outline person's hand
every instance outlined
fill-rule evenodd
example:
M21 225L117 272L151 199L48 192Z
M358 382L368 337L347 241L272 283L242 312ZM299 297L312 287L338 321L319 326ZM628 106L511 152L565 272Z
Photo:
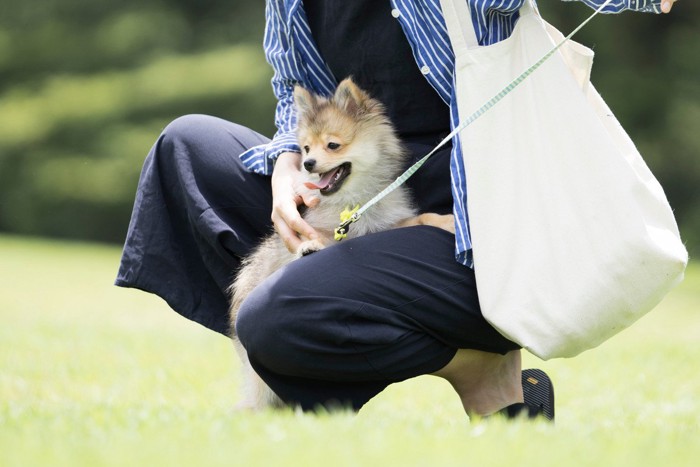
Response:
M319 234L301 217L298 207L302 204L313 208L320 200L316 191L308 188L304 185L306 178L301 170L301 154L288 152L280 154L275 164L272 176L272 188L273 202L271 218L277 233L281 238L288 250L292 253L296 252L302 241L301 237L311 240L317 239Z
M661 5L661 9L662 13L668 13L672 10L673 4L678 0L662 0Z

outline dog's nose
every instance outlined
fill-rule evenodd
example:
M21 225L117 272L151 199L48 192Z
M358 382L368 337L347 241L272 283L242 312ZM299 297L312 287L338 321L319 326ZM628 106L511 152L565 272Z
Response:
M305 169L310 172L312 171L316 164L316 163L315 159L308 159L303 162L303 164Z

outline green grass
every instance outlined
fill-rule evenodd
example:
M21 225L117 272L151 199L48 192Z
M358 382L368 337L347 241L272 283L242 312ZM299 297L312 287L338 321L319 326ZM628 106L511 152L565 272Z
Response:
M700 301L700 266L691 265L686 280L659 307L630 328L598 348L571 359L542 362L526 354L526 365L543 367L553 378L557 394L557 422L554 427L540 422L468 421L448 384L429 375L395 385L370 402L357 416L345 413L312 415L291 413L236 414L231 409L237 400L237 362L228 340L174 314L157 297L111 286L120 251L111 247L0 237L0 466L251 465L383 465L462 465L695 466L700 458Z

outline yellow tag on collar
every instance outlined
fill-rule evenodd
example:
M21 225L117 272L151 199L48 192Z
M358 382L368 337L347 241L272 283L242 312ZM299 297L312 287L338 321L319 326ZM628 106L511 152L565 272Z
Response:
M345 223L349 221L354 214L359 210L360 206L358 203L354 208L350 209L351 208L347 207L340 213L340 217L341 223Z
M360 207L358 203L354 208L350 209L349 207L345 209L341 212L340 217L341 222L339 227L335 229L334 234L334 238L336 241L340 241L345 238L346 238L350 223L354 222L353 217Z
M347 237L347 229L339 228L337 228L334 232L334 240L339 241L340 241Z

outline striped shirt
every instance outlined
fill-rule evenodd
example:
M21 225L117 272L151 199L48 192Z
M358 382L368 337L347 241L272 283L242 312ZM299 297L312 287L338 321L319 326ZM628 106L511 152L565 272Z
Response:
M301 0L266 0L266 26L264 38L264 49L266 57L273 69L272 88L278 100L275 116L275 123L278 130L270 143L252 148L240 156L244 165L253 172L270 175L277 156L283 152L300 152L295 133L297 124L295 108L293 104L293 87L298 84L319 94L331 96L338 84L315 46ZM417 65L427 80L450 109L452 127L458 126L459 119L453 83L454 69L454 56L438 0L391 0L392 14L400 23L413 52ZM518 11L525 0L469 0L473 25L480 45L490 45L509 37L518 18ZM454 138L451 162L451 174L456 232L455 254L457 261L468 266L472 264L467 208L467 190L459 138ZM625 10L660 12L660 0L614 0L606 7L605 12L616 13ZM600 6L605 0L580 0L594 8Z

